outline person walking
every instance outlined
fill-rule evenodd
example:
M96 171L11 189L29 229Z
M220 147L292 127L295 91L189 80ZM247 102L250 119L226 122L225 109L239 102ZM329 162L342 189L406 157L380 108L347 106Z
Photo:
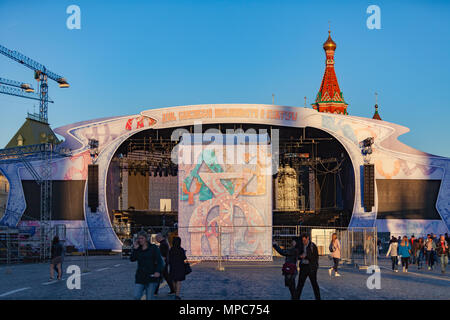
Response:
M434 243L436 247L436 249L439 241L439 239L436 234L432 233L431 234L431 238L432 238ZM433 257L433 264L436 263L438 263L438 258L436 250L434 250L432 255Z
M166 238L160 233L158 233L155 238L156 240L159 244L159 249L164 262L164 267L162 271L162 277L160 277L160 280L157 285L155 291L155 295L158 295L160 285L164 278L170 290L169 295L174 294L175 294L175 292L173 284L171 280L170 279L168 269L168 262L169 244Z
M419 271L422 267L422 262L424 259L425 254L424 253L424 247L425 245L423 237L420 237L417 242L416 255L416 260L418 269Z
M410 263L412 264L416 264L416 256L417 244L418 244L417 240L413 234L410 239L411 249L411 254Z
M297 244L299 240L295 237L291 242L291 247L287 249L281 249L275 240L273 243L273 248L281 255L285 257L285 262L282 268L282 273L285 278L285 286L289 289L291 296L291 300L296 300L296 277L298 273L297 268L298 257L298 253Z
M398 244L397 239L393 238L395 239L391 240L388 251L386 255L386 257L391 256L392 266L392 271L397 272L398 272Z
M395 236L391 236L391 238L389 242L389 246L392 242L398 242L396 237Z
M132 262L137 261L137 268L135 276L135 284L134 299L140 301L145 291L146 299L149 300L153 300L156 287L160 280L159 278L164 267L164 262L161 256L159 248L155 245L149 242L147 233L144 231L140 231L137 236L137 240L134 241L130 259Z
M402 241L399 246L399 250L398 254L401 255L401 259L403 270L403 272L408 272L408 267L409 261L411 254L411 246L408 240L407 236L404 236Z
M449 247L444 235L441 235L436 250L438 257L439 255L441 267L441 272L444 274L446 272L446 268L448 263Z
M186 280L185 279L186 273L186 262L187 258L184 250L181 246L181 237L174 237L173 240L172 246L169 251L169 255L168 259L169 265L169 278L173 281L173 285L175 290L175 300L181 300L180 294L182 281Z
M334 233L333 232L331 241L329 247L329 251L331 252L331 256L335 265L328 270L330 278L332 276L332 272L334 269L335 273L335 277L339 277L341 276L338 272L339 260L340 262L341 254L341 245L336 233Z
M296 299L299 300L306 280L309 277L314 292L315 300L321 300L320 289L317 280L317 273L319 266L319 259L317 246L312 242L311 242L308 234L302 235L302 240L299 251L300 267L299 277L296 292Z
M432 270L433 269L434 261L434 253L436 249L436 245L431 236L428 236L425 245L425 250L426 260L428 268L428 270Z
M63 247L59 240L59 236L55 236L52 241L51 249L51 253L50 274L50 281L54 280L54 276L55 268L57 271L57 279L61 281L62 273L62 266L61 268L62 263Z

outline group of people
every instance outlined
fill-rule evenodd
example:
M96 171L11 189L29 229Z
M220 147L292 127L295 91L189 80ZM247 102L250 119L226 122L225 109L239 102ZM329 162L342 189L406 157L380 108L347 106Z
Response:
M450 240L447 233L438 237L433 234L428 234L426 238L422 237L416 239L413 234L409 240L407 236L397 238L393 235L389 243L389 248L387 252L386 257L390 256L392 261L392 269L394 272L398 272L399 256L401 261L403 272L408 272L409 264L417 264L417 268L421 269L425 261L429 271L433 269L435 262L440 262L441 268L441 272L445 274L450 254L448 245Z
M164 278L170 289L169 295L175 294L175 299L180 300L181 283L191 271L185 251L181 246L181 238L174 236L171 247L166 238L161 234L156 234L156 240L160 246L151 243L148 234L141 230L133 244L130 261L137 261L137 268L135 276L135 286L134 299L141 300L145 292L147 300L153 299L158 293L160 285ZM289 248L283 249L274 241L273 246L276 251L286 259L281 272L285 278L285 286L289 289L292 300L299 300L306 280L310 279L316 301L321 299L320 288L317 281L317 273L319 266L319 259L318 248L310 239L308 233L301 236L292 240ZM439 261L442 273L445 273L450 255L449 250L450 240L447 233L438 237L433 234L428 234L426 238L422 237L416 239L413 234L410 239L406 236L396 238L392 235L386 257L391 257L393 271L398 272L399 257L403 268L403 272L408 272L409 264L417 264L418 269L422 269L423 261L428 266L428 270L432 270L435 262ZM61 267L64 249L57 236L52 241L51 253L50 278L54 280L54 271L58 273L58 280L62 277ZM340 277L338 270L341 254L341 245L336 233L333 232L329 247L330 257L333 261L333 265L328 271L330 276L334 273L335 277ZM298 284L295 283L298 274Z
M161 234L157 234L156 239L160 246L153 244L149 241L149 236L145 231L141 231L137 234L137 238L134 242L130 258L132 262L137 261L137 268L135 278L135 287L134 298L138 300L142 299L144 292L147 300L152 300L158 294L160 285L163 279L165 279L169 287L171 295L175 294L175 299L180 300L181 283L185 280L186 275L190 272L190 266L186 261L187 259L185 251L181 246L181 238L177 237L173 238L171 247L165 237Z
M289 289L292 300L299 300L306 280L309 277L313 290L316 301L321 299L320 292L320 288L317 281L317 273L319 266L319 257L317 245L310 241L309 235L305 234L298 238L294 238L291 242L291 246L286 249L282 249L274 240L273 245L274 248L280 255L285 256L285 262L282 269L282 272L285 278L285 286ZM296 285L296 277L298 273L298 282ZM335 263L336 271L337 272L337 263Z
M156 240L160 246L150 243L149 236L145 231L141 231L137 234L137 238L134 242L130 258L131 261L137 261L137 268L135 276L135 285L134 298L140 300L145 292L147 300L151 300L158 295L160 285L164 278L170 289L169 295L175 295L175 299L180 300L181 283L185 280L186 275L191 270L186 257L185 251L181 246L181 238L174 236L171 247L165 237L161 234L156 234ZM55 280L55 271L57 274L57 280L61 280L62 274L62 265L64 253L64 247L57 235L52 239L51 251L50 274L50 280Z

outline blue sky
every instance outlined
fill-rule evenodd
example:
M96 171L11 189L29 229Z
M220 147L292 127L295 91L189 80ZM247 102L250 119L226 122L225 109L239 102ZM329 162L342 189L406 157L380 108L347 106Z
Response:
M282 1L199 1L108 1L96 0L20 1L0 0L0 44L24 54L44 64L51 70L66 77L72 86L68 89L59 89L55 83L50 84L50 96L56 104L50 104L49 119L53 127L96 118L137 113L145 109L179 105L214 103L271 103L274 92L276 105L303 106L305 95L311 104L318 90L324 70L324 54L321 44L327 39L328 21L331 21L332 35L337 45L335 60L337 76L351 115L369 117L373 116L374 92L379 92L380 114L384 120L404 125L412 130L399 140L423 151L450 157L450 98L450 66L448 62L450 49L450 1ZM5 145L23 122L27 111L33 112L36 101L0 95L1 118L0 123L0 145ZM0 77L34 83L32 71L0 55ZM81 9L81 30L66 29L66 7L76 3ZM366 27L367 7L373 3L381 8L381 30L370 30Z

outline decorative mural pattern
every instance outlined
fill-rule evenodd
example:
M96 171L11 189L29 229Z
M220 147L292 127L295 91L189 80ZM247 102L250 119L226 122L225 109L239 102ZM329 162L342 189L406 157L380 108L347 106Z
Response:
M450 231L450 161L446 159L435 160L439 163L444 167L445 172L441 182L441 186L437 202L436 207L447 227L448 231Z
M22 215L26 208L25 197L23 191L21 180L19 173L19 167L14 164L0 165L0 169L3 175L8 179L10 186L10 190L9 194L6 208L5 213L0 221L0 225L14 227L18 224L20 220Z
M231 165L224 164L217 157L217 149L187 148L180 147L179 152L194 152L194 159L198 159L194 165L179 164L179 181L180 185L179 210L179 234L183 241L188 257L192 259L205 260L216 259L221 255L223 259L234 260L272 260L271 241L272 237L271 218L271 175L265 175L262 166L270 168L272 163L265 161L258 161L253 165L248 163ZM263 157L270 158L265 146L259 146L255 154L247 154L245 158ZM215 148L223 148L222 145Z
M351 227L369 227L376 226L378 223L376 219L377 203L372 212L364 212L361 203L362 183L360 171L359 169L364 163L359 147L359 142L370 136L374 138L373 152L371 160L375 165L377 179L443 179L437 204L438 211L444 221L447 228L450 228L450 191L445 191L450 189L450 176L443 176L444 168L450 163L450 159L423 155L411 155L402 150L390 150L380 147L381 143L395 133L396 129L385 122L375 125L373 121L358 120L351 117L346 117L330 115L321 115L322 119L322 129L328 130L334 136L345 146L352 160L353 165L355 169L355 178L361 182L361 184L356 183L356 193L355 204L352 217L350 224ZM396 233L401 225L405 228L406 224L395 224ZM427 228L437 227L437 224L429 224ZM387 226L394 228L391 223ZM375 194L376 202L377 202L377 195Z
M441 179L442 175L442 169L434 166L429 166L412 162L397 158L388 158L384 153L384 158L376 155L374 161L378 177L386 179L390 179L394 178L401 179L407 178L428 179Z

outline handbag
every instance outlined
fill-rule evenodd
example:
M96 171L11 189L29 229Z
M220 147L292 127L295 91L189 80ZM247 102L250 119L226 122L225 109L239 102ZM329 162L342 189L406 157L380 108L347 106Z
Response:
M291 263L287 262L285 262L282 267L282 274L285 275L292 275L296 273L297 269L297 268L296 264Z
M330 243L329 247L329 251L332 252L334 252L334 248L332 243Z
M185 263L184 265L185 271L185 275L187 275L191 273L192 271L192 269L189 263Z

